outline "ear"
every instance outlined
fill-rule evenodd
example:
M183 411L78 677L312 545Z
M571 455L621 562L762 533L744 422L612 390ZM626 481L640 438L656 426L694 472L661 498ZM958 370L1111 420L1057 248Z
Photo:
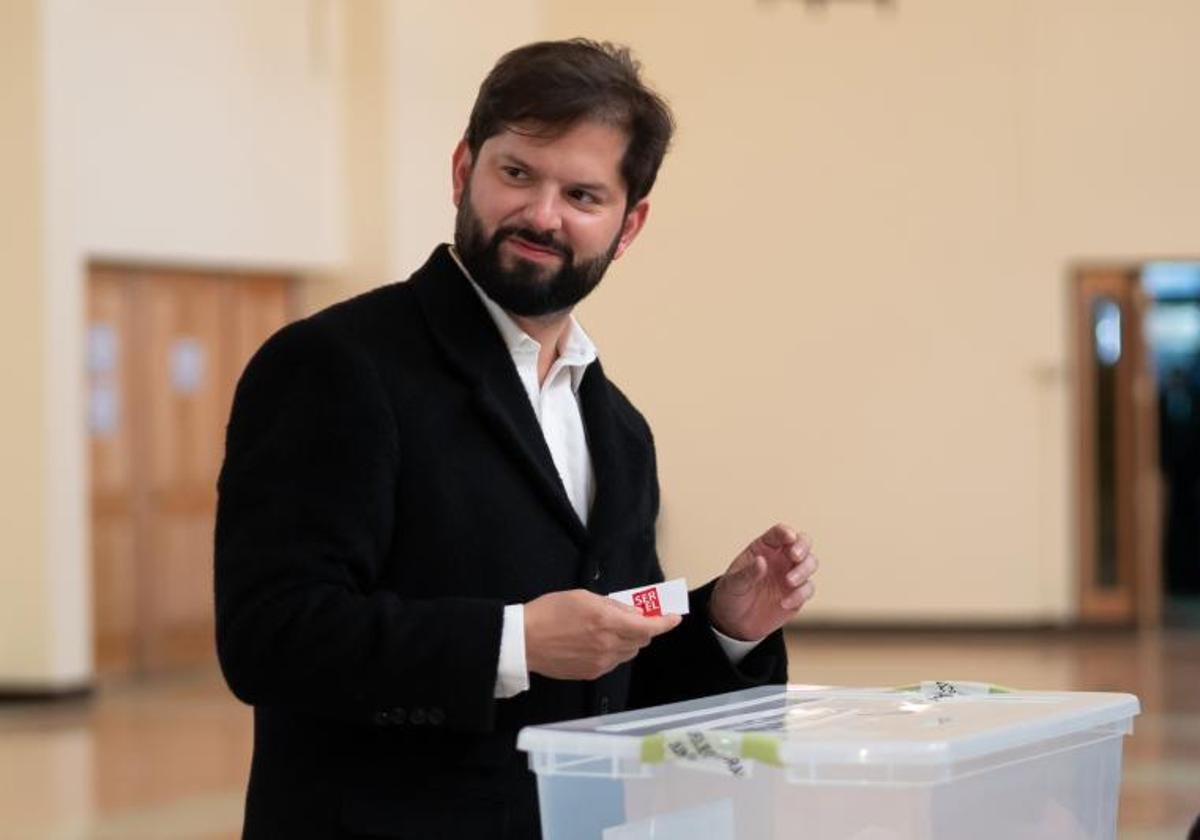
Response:
M619 238L617 249L614 253L613 260L621 257L642 229L648 216L649 208L648 199L644 198L626 213Z
M459 205L464 191L468 182L473 165L473 160L465 138L456 145L452 155L452 199L455 206Z

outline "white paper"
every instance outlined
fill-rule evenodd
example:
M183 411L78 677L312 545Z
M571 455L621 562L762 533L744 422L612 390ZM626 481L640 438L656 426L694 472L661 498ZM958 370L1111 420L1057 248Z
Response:
M660 583L611 593L607 596L622 603L639 608L646 615L666 615L670 614L685 615L690 611L686 578L677 578Z

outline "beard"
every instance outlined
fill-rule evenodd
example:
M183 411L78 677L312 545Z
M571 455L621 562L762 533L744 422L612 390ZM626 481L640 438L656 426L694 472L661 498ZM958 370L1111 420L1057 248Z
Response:
M485 233L482 222L473 209L468 186L463 193L456 213L455 248L472 278L488 297L509 313L526 317L539 317L568 311L581 301L598 285L614 256L619 243L619 232L605 253L591 259L576 262L573 249L557 241L552 235L517 226L501 226L489 238ZM515 237L558 254L562 263L556 271L517 256L513 267L506 267L501 263L500 246L507 237Z

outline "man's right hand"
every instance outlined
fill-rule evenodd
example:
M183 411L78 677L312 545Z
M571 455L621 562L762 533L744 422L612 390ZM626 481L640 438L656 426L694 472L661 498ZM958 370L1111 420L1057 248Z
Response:
M586 590L573 590L545 594L523 605L526 661L528 671L556 679L579 680L596 679L632 658L656 636L679 626L681 615L645 617L635 608Z

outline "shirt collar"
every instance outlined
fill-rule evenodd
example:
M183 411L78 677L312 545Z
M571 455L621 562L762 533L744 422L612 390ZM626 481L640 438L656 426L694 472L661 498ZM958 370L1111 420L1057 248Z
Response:
M536 357L541 347L540 343L523 331L507 312L488 296L475 281L461 259L453 244L448 250L479 298L500 333L503 340L514 360L531 356ZM597 359L597 351L594 343L572 314L566 330L559 339L557 364L569 369L573 391L578 391L587 366Z

